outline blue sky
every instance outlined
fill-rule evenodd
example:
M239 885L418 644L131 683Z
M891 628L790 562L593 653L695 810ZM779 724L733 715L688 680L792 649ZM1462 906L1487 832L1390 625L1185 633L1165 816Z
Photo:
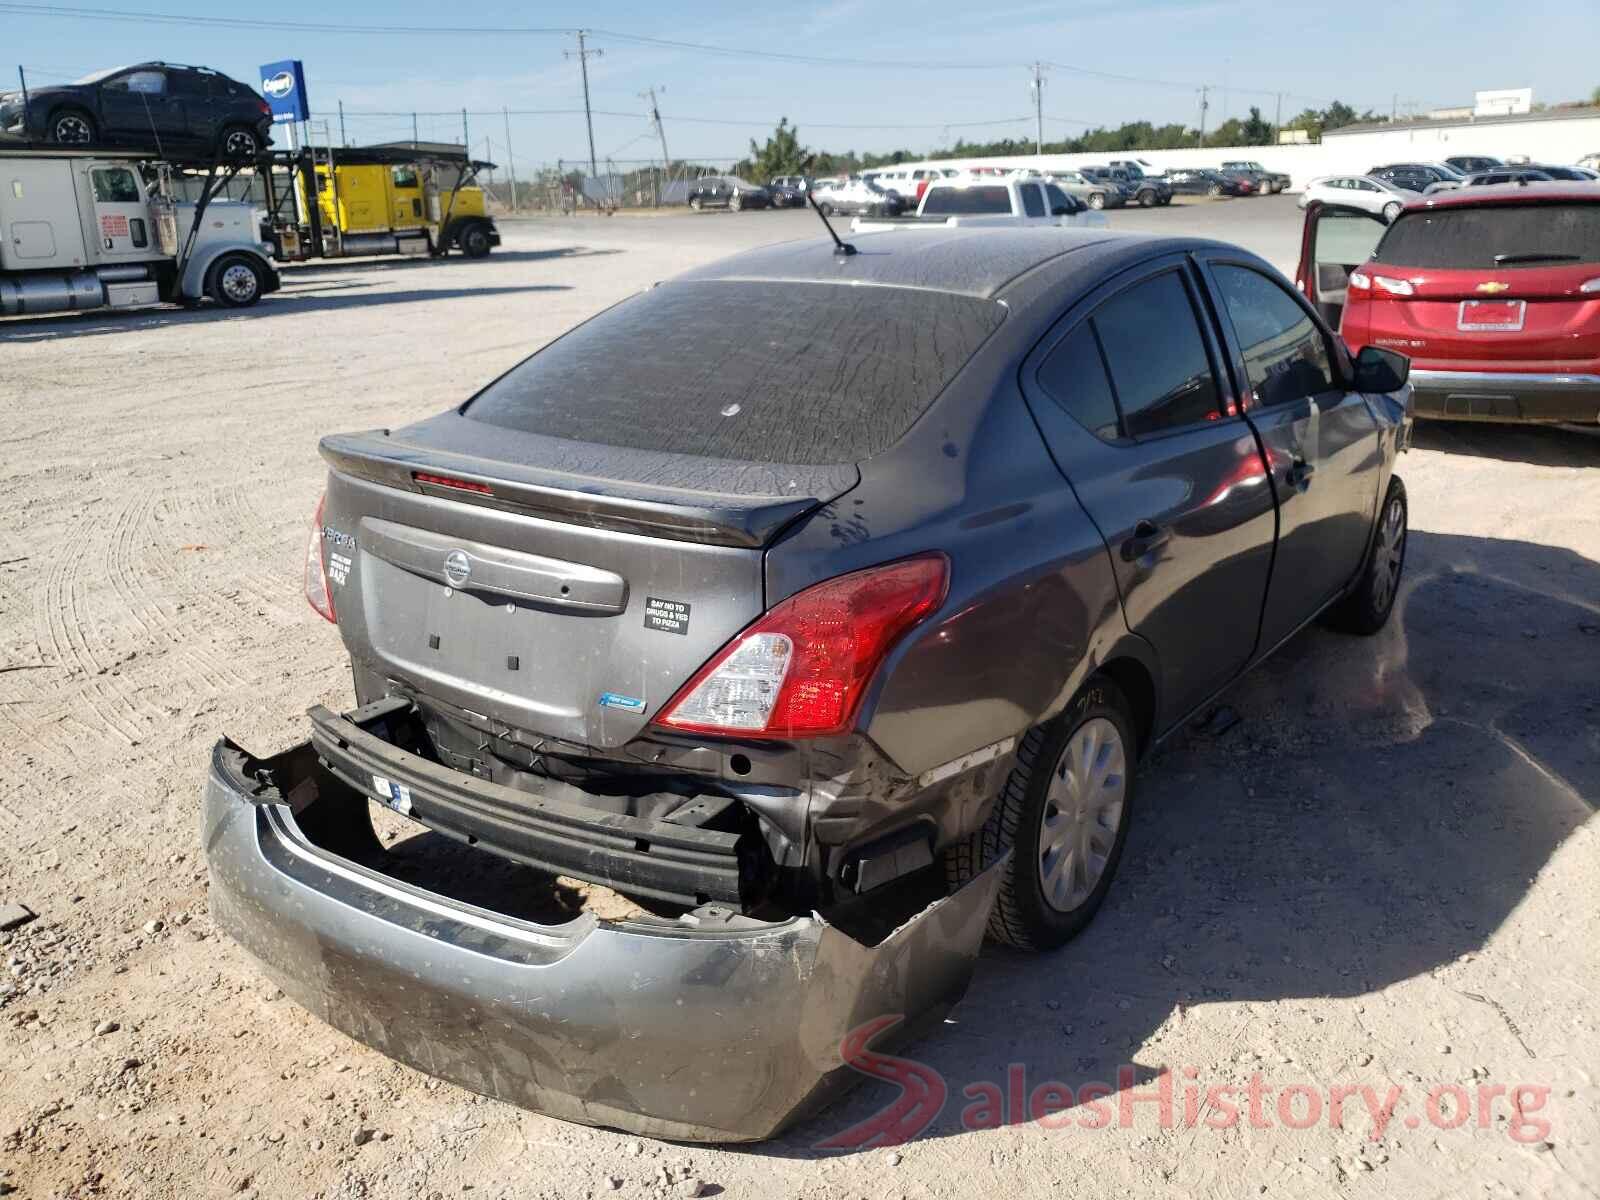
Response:
M303 20L345 25L573 27L801 56L870 60L869 67L781 61L631 42L597 31L590 43L605 53L590 63L591 91L595 118L596 154L622 161L660 153L637 93L655 85L673 158L732 159L786 114L808 145L837 150L929 149L958 137L1032 136L1029 61L1046 59L1046 137L1139 118L1196 124L1199 83L1212 86L1209 125L1258 105L1271 121L1281 91L1284 117L1334 98L1383 111L1464 103L1477 89L1531 86L1546 103L1587 97L1600 80L1600 28L1594 0L1534 0L1490 5L1481 0L1406 0L1401 4L1334 5L1322 0L1087 0L1074 4L1035 0L878 2L835 0L813 5L592 3L524 5L484 0L465 6L350 0L299 14ZM581 109L582 95L572 36L503 32L430 35L293 31L294 16L272 16L275 6L198 4L191 0L78 0L107 11L203 16L262 22L255 28L48 16L0 2L0 87L9 85L18 61L38 84L145 57L203 63L254 83L260 63L296 56L305 60L313 107L334 119L342 99L352 142L409 138L411 117L377 114L468 110L473 149L504 162L506 131L500 109ZM519 167L588 157L581 114L513 115L510 138ZM460 115L418 117L421 137L460 141Z

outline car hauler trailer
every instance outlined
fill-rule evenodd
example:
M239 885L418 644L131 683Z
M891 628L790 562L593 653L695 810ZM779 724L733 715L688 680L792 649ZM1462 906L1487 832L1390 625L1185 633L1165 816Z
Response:
M246 307L280 285L267 248L259 239L259 214L250 205L214 199L219 178L214 165L194 202L173 199L173 165L155 154L0 147L0 315L11 316L101 308L196 302L208 296L229 307Z
M442 256L454 247L469 257L483 257L500 244L500 234L487 212L483 190L474 183L479 172L495 166L449 149L403 146L315 147L269 153L257 165L268 213L268 236L280 261L300 261L313 257L346 257L395 254Z

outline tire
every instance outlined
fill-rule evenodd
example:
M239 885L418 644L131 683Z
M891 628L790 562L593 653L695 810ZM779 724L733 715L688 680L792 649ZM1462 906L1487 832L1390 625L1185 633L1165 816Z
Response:
M1170 206L1173 200L1173 196L1171 194L1161 198L1160 201L1161 206Z
M1392 223L1403 209L1403 205L1398 202L1390 202L1385 204L1382 210L1382 214L1386 223Z
M1223 187L1219 184L1213 184L1208 187L1207 192L1208 196L1215 198L1220 198L1223 194Z
M224 130L221 136L221 147L223 160L231 162L240 162L253 161L260 156L262 145L259 137L254 130L241 126L235 126Z
M703 201L698 197L692 197L689 202L689 206L691 210L698 213L703 209Z
M488 256L492 248L489 228L483 222L473 221L458 233L456 240L465 257L473 259L480 259Z
M1327 613L1326 624L1341 631L1366 636L1376 634L1386 625L1394 606L1403 572L1408 530L1408 504L1404 483L1395 475L1390 481L1369 552L1357 581L1351 591Z
M260 266L245 254L231 254L223 257L210 269L206 292L221 305L232 308L247 308L257 303L263 293L264 280Z
M1106 204L1106 198L1104 194L1099 192L1093 192L1088 198L1087 202L1090 208L1097 211L1105 209Z
M834 214L835 210L832 204L823 200L818 205L819 210L823 216L830 217Z
M742 210L743 206L743 201L740 195L736 192L729 200L728 205L729 209L734 212L738 212Z
M1103 901L1120 861L1132 815L1136 746L1129 706L1121 691L1107 679L1096 678L1087 683L1060 716L1029 731L1022 740L1015 765L983 827L945 852L946 879L953 887L966 883L1011 850L987 929L988 937L1019 949L1037 951L1057 948L1086 927ZM1085 793L1085 785L1096 779L1095 769L1108 791L1115 787L1114 813L1079 806L1075 817L1062 802ZM1077 839L1077 846L1051 841L1050 833ZM1072 770L1086 748L1090 761L1081 772ZM1046 879L1066 887L1058 892L1047 885ZM1095 857L1100 858L1099 875L1093 875ZM1075 791L1067 780L1074 776L1079 780ZM1079 875L1078 861L1089 868Z
M1137 199L1140 206L1146 208L1153 207L1157 201L1157 196L1155 192L1149 189L1140 191L1137 195Z
M47 131L47 141L57 144L74 145L93 144L97 139L97 129L93 118L82 109L66 108L51 115Z

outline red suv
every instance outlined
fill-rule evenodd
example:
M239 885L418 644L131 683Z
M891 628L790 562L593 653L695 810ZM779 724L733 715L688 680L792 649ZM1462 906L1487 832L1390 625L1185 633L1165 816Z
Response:
M1333 204L1308 205L1298 277L1299 286L1339 328L1352 353L1371 345L1399 351L1411 358L1416 415L1437 418L1546 423L1600 424L1600 184L1551 184L1474 188L1428 196L1411 202L1385 230L1380 217Z

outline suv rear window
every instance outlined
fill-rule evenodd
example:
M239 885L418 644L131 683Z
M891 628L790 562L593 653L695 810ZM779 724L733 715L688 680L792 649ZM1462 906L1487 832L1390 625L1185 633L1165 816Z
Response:
M1551 266L1553 261L1600 262L1600 203L1537 203L1439 209L1401 214L1374 250L1373 262L1418 268L1499 269Z
M809 465L851 464L881 452L903 436L1005 317L993 301L935 291L821 284L717 281L665 284L621 303L547 346L485 389L464 410L466 416L492 425L600 445L747 461Z
M978 215L1011 214L1010 190L1004 186L976 186L972 187L944 187L932 189L924 200L923 215Z

